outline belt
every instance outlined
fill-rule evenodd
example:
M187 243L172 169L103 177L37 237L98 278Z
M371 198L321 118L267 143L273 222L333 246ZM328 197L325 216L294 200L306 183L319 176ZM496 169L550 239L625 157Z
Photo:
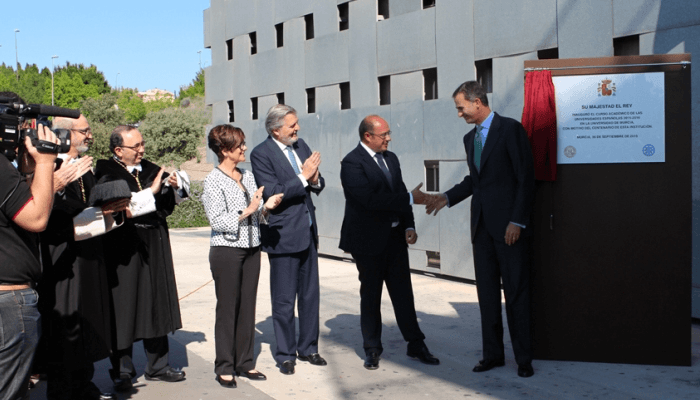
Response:
M29 289L33 287L34 286L30 283L22 283L18 284L0 284L0 291L9 291L20 290Z

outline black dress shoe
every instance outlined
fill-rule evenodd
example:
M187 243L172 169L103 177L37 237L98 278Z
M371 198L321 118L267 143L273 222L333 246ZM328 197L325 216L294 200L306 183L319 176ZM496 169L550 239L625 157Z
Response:
M369 370L374 370L378 369L379 361L380 357L378 356L380 355L375 352L370 352L370 353L366 355L364 365L365 368Z
M223 379L220 375L217 375L215 379L222 387L229 388L236 388L237 386L235 379L233 376L231 380L227 380Z
M494 360L480 360L478 364L473 368L473 372L484 372L492 369L496 367L501 367L505 365L505 359L496 359Z
M321 357L318 353L313 353L307 356L303 356L299 355L297 358L298 360L308 362L312 364L312 365L323 366L327 365L327 364L326 360Z
M247 378L251 380L265 380L267 379L265 375L263 373L259 372L253 372L247 371L249 372L239 372L238 374Z
M295 373L295 370L294 365L295 367L294 361L288 360L283 362L280 366L280 372L283 374L287 375L291 375Z
M407 356L420 360L422 363L430 365L439 365L440 361L429 352L427 346L423 345L417 349L418 350L409 348L407 352Z
M127 374L123 374L118 378L114 378L113 381L114 386L114 390L118 392L123 392L131 390L133 386L131 377Z
M518 376L521 377L525 378L530 377L534 375L534 371L532 366L530 362L526 364L522 364L518 366Z
M152 381L175 382L185 380L185 372L181 370L170 367L168 367L165 371L159 374L155 375L144 374L146 380Z

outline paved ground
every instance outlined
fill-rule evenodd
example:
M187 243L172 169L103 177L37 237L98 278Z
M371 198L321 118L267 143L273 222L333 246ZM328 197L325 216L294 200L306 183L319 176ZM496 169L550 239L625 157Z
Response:
M363 355L359 325L359 284L354 263L322 258L320 262L321 298L321 324L320 353L330 362L327 367L318 367L299 362L294 376L280 375L271 354L274 338L270 316L269 265L264 254L258 295L255 351L257 368L268 376L268 381L251 383L242 377L238 379L238 389L222 389L214 379L214 286L208 266L209 228L170 231L184 328L171 336L171 363L187 371L187 380L179 383L148 382L143 377L144 356L139 343L134 348L139 378L133 392L119 395L123 399L222 399L226 398L267 399L432 399L640 399L700 399L700 324L692 325L692 367L678 367L545 361L534 360L535 376L527 379L518 378L510 344L506 342L506 366L481 374L472 373L471 368L481 357L478 309L475 286L413 274L417 310L428 347L442 361L440 366L426 366L405 356L405 345L397 328L388 296L384 296L382 307L384 327L383 338L385 349L378 371L368 371L363 368ZM104 391L112 388L107 375L108 363L104 361L97 365L95 381ZM43 399L45 390L43 382L32 393L31 399Z

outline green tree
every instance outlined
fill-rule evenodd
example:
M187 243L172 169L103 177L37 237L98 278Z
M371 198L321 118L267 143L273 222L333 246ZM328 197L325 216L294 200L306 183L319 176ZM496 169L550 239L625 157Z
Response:
M125 116L127 123L137 123L145 118L147 111L146 105L143 100L138 94L137 92L131 89L126 89L118 92L118 97L117 104L120 110L124 111Z
M108 94L111 90L102 72L98 71L96 66L85 67L83 64L70 64L68 61L65 66L57 67L54 71L54 90L55 104L60 107L75 108L79 107L81 101L91 97L95 98L103 94ZM51 82L49 78L45 83L44 102L50 104L51 100Z
M169 108L148 114L139 128L147 143L146 156L149 160L160 165L174 165L178 168L181 163L196 157L199 161L199 155L197 148L203 140L205 124L209 122L208 113L200 108L192 107L187 109L181 108Z
M182 86L178 97L178 102L186 98L199 97L203 97L205 93L205 76L204 71L205 70L201 69L197 72L196 76L190 84L185 86Z
M126 123L126 119L123 111L115 106L117 102L117 96L108 93L96 98L89 98L82 101L80 106L81 112L85 115L89 122L93 133L93 144L88 152L95 160L108 158L112 155L109 149L109 137L112 131L115 127Z

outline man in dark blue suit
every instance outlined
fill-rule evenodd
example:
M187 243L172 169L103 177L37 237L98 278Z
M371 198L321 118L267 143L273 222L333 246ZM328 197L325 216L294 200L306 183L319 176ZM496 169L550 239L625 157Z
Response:
M503 283L508 325L520 377L533 376L530 328L530 254L532 229L531 212L534 196L534 174L533 159L527 135L522 125L515 120L498 115L490 110L486 93L476 81L468 81L459 86L452 96L459 116L476 127L463 137L470 173L464 180L442 195L436 195L426 208L427 213L436 212L446 205L452 207L471 195L471 235L473 246L475 273L482 325L483 359L474 367L473 372L482 372L505 365L501 308L501 278Z
M382 352L381 333L382 326L380 309L383 284L386 284L393 306L398 326L408 345L407 355L430 365L439 365L439 360L431 355L424 343L425 337L418 325L414 303L407 247L417 240L411 204L423 204L429 196L419 191L421 184L409 194L403 181L398 159L394 153L387 151L391 133L387 122L379 116L371 115L363 120L359 128L361 143L343 159L341 165L341 180L346 200L345 213L341 231L340 248L352 254L359 272L361 304L361 325L365 355L365 368L373 370L378 368L379 358Z
M268 225L261 225L262 248L269 256L273 322L276 339L275 358L283 374L293 374L296 359L316 365L326 365L326 361L318 354L319 322L319 284L317 248L318 244L318 233L314 206L311 197L311 193L319 194L326 184L319 173L320 153L313 152L297 134L299 127L296 111L292 107L280 104L270 108L267 114L265 126L269 136L251 152L252 169L258 186L265 186L263 194L265 200L276 193L283 193L284 197L280 205L270 213ZM298 341L296 335L294 305L298 299L299 334Z

